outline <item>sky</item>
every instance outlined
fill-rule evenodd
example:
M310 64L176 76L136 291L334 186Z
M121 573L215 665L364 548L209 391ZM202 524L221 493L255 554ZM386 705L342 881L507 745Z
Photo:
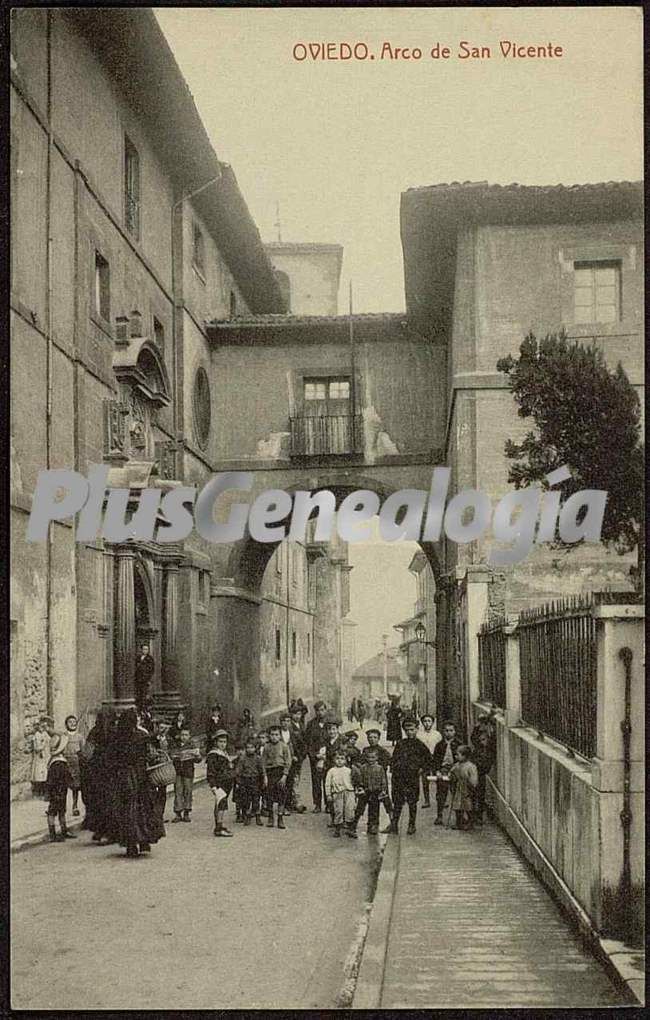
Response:
M352 279L355 311L403 311L404 305L399 220L399 196L406 188L450 181L485 180L495 183L563 184L642 178L642 24L640 7L521 8L286 8L276 9L158 8L156 14L190 89L219 158L231 165L264 241L277 239L277 202L283 240L339 243L345 246L339 311L347 311L348 279ZM293 60L294 45L364 42L377 59L359 61ZM562 46L563 58L534 59L501 57L499 42ZM384 44L422 49L421 60L380 59ZM491 58L458 60L461 41L490 48ZM450 47L451 59L430 59L434 44Z

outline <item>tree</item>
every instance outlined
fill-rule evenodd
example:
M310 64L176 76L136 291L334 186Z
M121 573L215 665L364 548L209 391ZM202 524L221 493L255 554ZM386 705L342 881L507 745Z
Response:
M608 368L601 350L593 345L569 341L563 331L538 341L531 332L521 344L518 359L510 356L498 360L497 369L506 375L521 418L533 418L536 429L527 433L521 442L506 441L505 452L510 461L509 480L518 489L538 482L544 487L548 472L567 464L573 476L561 486L564 499L581 489L607 490L608 496L602 531L602 541L622 553L637 549L638 563L635 571L638 588L642 582L644 553L644 453L641 437L641 409L638 395L620 364L613 370Z

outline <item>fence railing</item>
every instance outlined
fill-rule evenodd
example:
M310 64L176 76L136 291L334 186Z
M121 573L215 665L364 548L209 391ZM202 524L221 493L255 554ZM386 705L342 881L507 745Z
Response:
M481 700L495 705L501 708L506 708L506 637L504 629L506 619L500 618L482 626L478 636L479 658L479 684Z
M596 624L591 611L596 602L607 601L590 595L568 598L520 613L517 631L519 641L522 719L528 725L566 745L570 749L587 758L594 757L596 749L597 677Z
M290 418L291 452L292 456L314 456L348 454L358 452L362 449L362 415L342 415L298 416Z

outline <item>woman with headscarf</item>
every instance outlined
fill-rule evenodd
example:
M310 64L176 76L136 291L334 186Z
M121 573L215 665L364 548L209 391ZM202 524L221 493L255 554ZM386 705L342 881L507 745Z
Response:
M253 717L250 709L244 708L240 719L237 724L235 740L235 745L237 749L244 748L247 741L255 736L255 726Z
M114 792L113 746L116 712L109 707L103 707L98 710L95 723L91 730L80 754L80 775L81 783L85 790L84 801L86 812L84 826L93 833L93 842L99 842L104 838L110 843L115 841Z
M151 737L147 730L139 724L138 714L136 708L129 708L120 715L117 724L115 742L115 780L118 842L126 848L126 855L132 858L151 850L151 845L165 835L164 826L155 805L154 787L149 783L146 770L148 753Z
M189 729L189 720L184 710L179 709L174 718L166 734L170 750L174 748L179 742L181 730L185 729Z

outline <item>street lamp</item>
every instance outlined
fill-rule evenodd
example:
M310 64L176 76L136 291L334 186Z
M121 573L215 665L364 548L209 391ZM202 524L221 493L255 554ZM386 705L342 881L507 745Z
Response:
M416 640L420 643L430 647L435 648L437 643L434 641L430 641L426 639L426 629L422 622L418 622L418 623L415 627L415 634Z

